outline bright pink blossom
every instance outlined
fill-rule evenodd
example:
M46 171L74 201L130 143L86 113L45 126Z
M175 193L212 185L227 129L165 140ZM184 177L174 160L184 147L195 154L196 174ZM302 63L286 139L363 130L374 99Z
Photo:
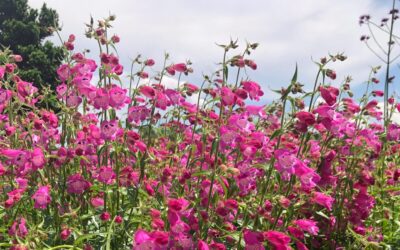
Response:
M44 186L40 187L32 197L32 198L35 202L34 207L38 209L45 209L51 201L50 191L50 187L48 186Z
M69 193L76 194L81 194L91 187L89 186L91 186L90 182L86 181L80 174L75 174L68 177L67 186L68 186L67 190Z
M291 240L290 237L283 233L275 231L268 231L264 233L264 235L265 239L277 250L289 250L291 249L289 245Z

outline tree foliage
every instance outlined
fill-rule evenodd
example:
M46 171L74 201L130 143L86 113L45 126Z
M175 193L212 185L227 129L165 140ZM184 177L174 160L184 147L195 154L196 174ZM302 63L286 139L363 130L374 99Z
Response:
M14 53L22 56L23 60L18 63L19 69L19 75L26 81L33 82L38 88L51 87L53 90L57 84L57 79L56 70L60 64L64 57L63 49L54 45L51 41L45 39L52 36L54 31L59 25L59 18L57 12L53 9L49 8L44 3L40 10L32 8L28 5L27 0L0 0L0 45L11 49Z

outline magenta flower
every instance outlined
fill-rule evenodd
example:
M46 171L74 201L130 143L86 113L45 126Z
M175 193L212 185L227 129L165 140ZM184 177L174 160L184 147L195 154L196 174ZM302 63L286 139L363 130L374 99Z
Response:
M92 201L90 201L92 206L96 208L99 207L104 206L104 199L100 197L95 197L90 200Z
M317 235L319 230L319 229L317 226L317 222L313 220L307 219L302 219L294 221L294 225L295 224L301 229L311 234L312 235Z
M140 94L141 93L148 98L152 99L153 98L154 98L156 94L155 89L149 86L141 86L139 92L140 90Z
M300 112L296 113L296 117L298 120L296 124L296 128L301 132L306 132L308 127L314 124L315 122L315 115L309 112L303 111L298 111Z
M184 210L190 205L189 201L188 201L183 198L178 198L180 199L170 199L168 202L168 208L173 211L178 212Z
M311 188L315 187L321 178L320 177L314 170L308 167L301 161L297 159L294 167L295 169L295 175L299 178L303 188L306 190L310 190Z
M6 105L8 101L9 101L12 95L12 92L9 90L1 89L0 87L0 105Z
M183 73L186 71L187 71L187 67L185 63L177 63L179 64L175 64L172 66L174 70L178 72Z
M291 249L289 245L291 240L290 237L283 233L276 231L268 231L264 233L264 235L265 239L277 250L289 250Z
M8 234L11 236L17 236L21 238L26 238L24 237L28 234L28 230L26 224L26 220L22 217L14 221L14 222L8 231Z
M100 218L102 221L106 221L110 220L111 216L109 212L105 211L107 212L103 212L100 216Z
M68 186L67 191L72 194L81 194L91 187L89 186L91 186L90 182L86 181L80 174L75 174L68 177L67 186Z
M150 116L151 110L149 109L145 106L132 106L128 111L128 121L135 124L135 125L139 125L140 123L141 122L145 120Z
M6 72L5 68L6 67L0 66L0 79L4 79L3 78L5 74L5 70Z
M143 63L147 66L151 66L150 67L154 65L155 63L156 62L152 59L148 59Z
M249 115L256 115L262 118L265 118L267 116L265 110L264 111L265 107L266 106L259 106L251 105L247 105L245 108Z
M225 105L229 106L235 104L237 98L235 94L234 94L230 88L226 87L222 87L221 90L221 96L222 104Z
M126 96L127 90L125 89L123 89L116 85L112 85L114 86L109 90L109 103L111 107L118 109L122 108L124 105L130 102L130 98Z
M23 99L28 96L30 96L37 92L39 90L35 87L34 87L32 83L27 82L23 81L19 81L18 83L17 81L17 92L19 97Z
M331 86L327 87L320 86L320 92L322 97L326 102L327 104L331 106L335 104L336 102L337 97L339 94L339 90L336 88Z
M66 96L66 103L68 107L77 107L82 101L82 97L79 96L74 94L70 94Z
M105 184L111 184L115 181L116 175L111 167L105 166L104 166L100 168L97 178L99 181Z
M294 167L298 160L295 156L285 149L276 149L274 153L276 160L274 167L281 173L283 179L285 180L289 180L290 176L291 175L295 173L295 169Z
M119 129L118 125L117 120L112 120L110 121L103 121L101 124L101 138L105 140L114 140L116 137L117 133Z
M197 249L200 250L208 250L210 249L207 243L201 240L199 240L198 243Z
M108 108L110 100L109 99L109 95L107 91L103 88L98 88L100 89L97 89L95 97L93 99L93 106L97 109L102 109L104 110Z
M32 197L32 198L35 201L34 208L39 209L45 209L47 206L51 201L50 191L50 187L48 186L43 186L41 187L40 187Z
M6 172L6 170L1 162L0 163L0 176L3 176Z
M38 148L35 148L31 154L31 159L30 159L35 170L36 169L42 169L45 163L45 157L43 152L42 149L37 147Z
M330 196L320 192L315 192L313 197L312 200L316 203L320 205L325 207L326 208L330 211L332 210L332 207L334 200L335 199Z
M246 244L245 249L251 250L249 249L260 250L264 250L264 248L263 244L264 238L262 233L258 232L251 231L247 229L245 229L243 233L243 238Z
M141 229L138 229L135 234L134 238L134 242L132 250L138 250L157 249L162 250L167 249L167 246L169 241L169 237L168 233L160 231L157 231L150 233Z
M1 154L10 160L11 160L12 163L20 167L24 166L25 164L28 160L28 155L25 151L21 150L13 149L3 149L2 151L1 149Z
M157 91L156 93L155 104L156 107L162 109L162 110L166 110L167 107L171 105L171 102L170 102L168 97L163 93L161 91Z
M72 231L72 230L68 228L64 228L61 232L60 234L60 238L64 241L65 241L69 238Z
M8 198L5 202L5 207L7 208L11 208L16 203L20 200L25 190L20 188L16 189L15 189L7 193Z
M171 104L175 105L179 105L181 102L185 100L181 95L180 92L172 89L166 89L165 92Z
M261 88L256 82L250 81L245 81L241 83L243 87L243 89L247 91L249 95L251 100L254 100L259 101L259 97L263 96L264 93L263 92L261 89Z

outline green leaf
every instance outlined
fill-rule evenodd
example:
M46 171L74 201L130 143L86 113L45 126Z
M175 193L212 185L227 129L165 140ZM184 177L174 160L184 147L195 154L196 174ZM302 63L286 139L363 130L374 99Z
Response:
M321 211L319 211L315 213L321 216L326 219L330 220L330 218L325 214Z
M113 232L113 225L114 227L115 218L114 218L111 223L107 232L106 250L111 250L111 236Z
M292 85L294 82L295 84L297 80L298 70L298 66L296 62L296 64L295 71L291 81Z
M205 170L203 171L199 171L191 175L194 177L203 176L204 176L208 175L212 172L210 171Z
M74 242L74 246L77 246L82 242L88 239L90 239L96 236L99 236L104 237L104 233L90 233L88 234L84 234L79 236Z

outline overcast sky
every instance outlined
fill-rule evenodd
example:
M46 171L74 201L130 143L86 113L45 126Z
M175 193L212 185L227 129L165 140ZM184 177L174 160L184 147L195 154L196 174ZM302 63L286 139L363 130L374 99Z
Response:
M91 49L92 53L97 52L97 43L84 37L84 24L89 22L91 14L95 20L107 16L111 13L117 16L112 33L118 34L122 39L118 47L119 55L126 69L128 69L130 60L139 53L146 57L154 58L160 68L164 52L170 53L173 62L182 62L189 58L192 62L195 72L188 80L199 84L203 73L210 74L216 67L216 63L221 60L223 51L214 43L228 43L230 38L239 39L241 45L245 45L245 41L257 42L261 45L252 56L258 65L258 70L250 73L251 77L261 84L268 97L271 93L268 88L276 89L287 84L290 80L297 62L299 66L299 80L310 89L317 70L312 58L316 60L329 53L343 52L350 58L345 62L331 65L337 72L338 78L333 84L337 85L348 75L352 75L356 86L367 79L370 67L381 64L378 60L359 40L360 36L367 32L366 27L360 27L357 20L361 14L369 14L379 22L381 18L387 16L392 0L253 0L245 1L199 0L195 1L183 0L156 1L118 0L111 1L99 0L71 0L67 1L57 0L28 0L32 7L39 8L45 1L48 6L57 10L63 29L61 33L65 40L71 32L77 36L76 48L81 51L85 48ZM383 37L385 33L377 33L377 37ZM357 92L362 88L354 86Z

